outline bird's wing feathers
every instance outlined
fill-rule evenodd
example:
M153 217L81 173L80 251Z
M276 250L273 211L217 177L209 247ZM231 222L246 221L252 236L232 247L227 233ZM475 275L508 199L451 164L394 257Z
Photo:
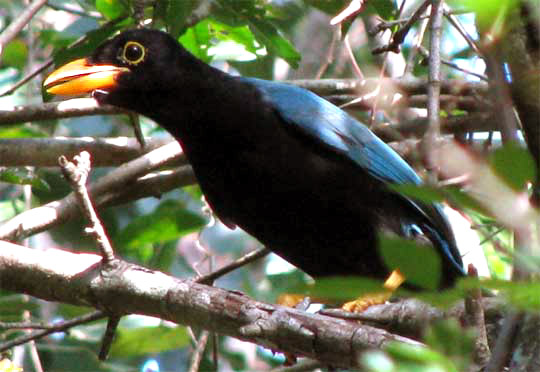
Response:
M325 100L310 92L292 85L251 78L241 78L245 81L253 85L262 93L264 97L279 113L284 120L286 124L293 125L311 137L337 152L344 154L373 176L385 182L396 183L409 183L420 184L420 179L405 161L377 137L366 127L355 120L342 110Z
M358 122L342 110L311 92L292 85L251 78L239 78L243 81L255 86L263 96L278 112L286 124L295 126L313 139L320 142L321 146L326 146L337 152L345 155L376 178L386 183L405 183L420 184L421 180L411 167L396 153L362 124ZM445 238L436 233L436 239L440 241L440 248L457 269L462 271L461 258L451 231L440 206L436 204L428 205L404 198L407 203L419 213L444 232Z

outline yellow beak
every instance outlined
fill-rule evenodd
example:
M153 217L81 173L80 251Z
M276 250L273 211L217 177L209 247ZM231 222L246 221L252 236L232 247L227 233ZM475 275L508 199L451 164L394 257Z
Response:
M45 80L43 84L49 94L70 95L88 93L98 89L106 90L116 86L116 78L120 73L129 71L128 68L109 65L90 65L85 58L73 61L62 66L51 73Z

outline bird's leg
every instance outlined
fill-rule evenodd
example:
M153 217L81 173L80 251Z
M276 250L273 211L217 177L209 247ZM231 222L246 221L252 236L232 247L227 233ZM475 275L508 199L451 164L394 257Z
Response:
M395 290L405 281L405 276L401 273L399 269L394 269L383 285L384 290L380 292L366 294L352 301L345 303L341 308L346 311L359 313L364 311L372 305L381 304L387 301Z

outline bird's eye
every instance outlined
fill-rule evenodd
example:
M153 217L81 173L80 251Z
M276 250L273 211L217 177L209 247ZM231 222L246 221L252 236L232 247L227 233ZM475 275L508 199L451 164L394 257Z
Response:
M125 44L121 55L121 59L128 64L135 65L139 63L144 60L146 51L144 47L140 43L132 41L130 41Z

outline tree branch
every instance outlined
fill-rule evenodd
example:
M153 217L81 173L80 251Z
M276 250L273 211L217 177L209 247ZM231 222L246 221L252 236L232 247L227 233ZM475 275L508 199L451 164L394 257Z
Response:
M47 0L35 0L29 5L28 5L22 13L0 34L0 56L1 56L5 46L12 40L16 37L19 32L28 24L37 11L46 4Z
M420 346L418 342L372 327L345 320L307 313L294 309L258 302L240 293L202 285L189 280L180 280L164 274L120 261L105 275L101 275L100 256L91 254L77 254L55 249L35 250L6 242L0 242L0 285L2 289L25 293L46 300L93 307L119 314L133 313L154 316L180 324L198 327L262 345L269 348L317 359L325 364L340 367L359 367L359 353L368 348L384 348L389 342L398 341Z
M152 170L175 163L182 155L181 148L177 142L172 142L119 167L98 180L89 187L89 194L97 207L123 197L129 198L131 185L136 179L145 175ZM16 240L51 228L79 215L79 210L75 196L72 192L62 200L51 202L42 206L21 213L0 226L0 239L9 240ZM189 177L183 177L183 182L190 181Z
M436 142L440 136L440 106L441 84L441 49L442 22L443 16L443 0L431 0L430 38L429 65L428 103L427 104L428 128L423 137L421 145L422 149L422 156L426 165L426 169L431 172L435 172L431 181L436 181L438 172L434 164L433 154L436 146Z
M82 151L86 151L91 154L94 167L109 166L117 166L132 160L142 155L174 141L171 137L163 138L159 137L145 138L145 148L141 147L136 139L131 137L96 138L88 137L77 138L73 137L55 137L51 138L32 138L10 139L0 139L0 166L9 167L25 166L48 167L58 167L58 158L62 155L71 158ZM180 157L178 164L186 164L185 157Z
M381 79L369 78L364 80L350 79L293 80L285 82L299 86L312 91L321 96L352 95L356 97L371 94L377 89L381 89L378 94L383 96L398 93L408 96L423 94L427 94L428 83L425 79L407 78L385 78ZM24 106L18 106L8 110L6 109L0 110L0 126L18 124L33 121L47 120L94 115L104 115L127 114L127 111L108 105L100 105L92 98L77 98L64 101ZM478 82L467 82L459 80L443 80L441 84L441 93L456 96L456 98L471 98L485 96L487 92L487 84Z
M112 246L104 228L92 204L86 185L91 168L90 154L84 151L74 157L72 161L68 161L64 155L59 158L59 163L64 177L67 178L72 187L83 214L90 222L90 226L85 229L85 232L93 236L100 250L103 259L103 263L109 263L115 258Z
M0 126L18 124L26 122L48 120L75 117L94 115L114 115L123 113L127 114L128 111L109 105L100 105L92 98L77 98L64 101L46 103L33 105L21 106L17 106L9 110L0 110Z

